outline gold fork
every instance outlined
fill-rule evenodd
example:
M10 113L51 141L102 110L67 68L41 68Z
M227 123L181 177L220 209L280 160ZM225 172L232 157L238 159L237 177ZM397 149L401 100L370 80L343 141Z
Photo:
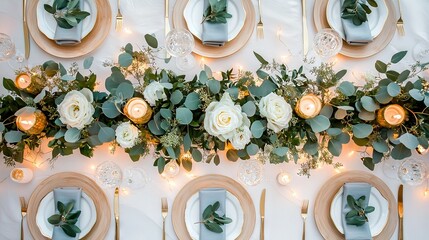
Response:
M22 218L21 219L21 240L24 240L24 236L23 223L25 217L27 213L27 206L25 200L25 198L24 197L20 197L21 211Z
M261 11L261 0L258 0L259 19L259 22L257 24L257 37L258 39L262 39L264 38L263 25Z
M404 36L405 35L404 26L403 22L402 17L401 7L400 0L398 0L398 4L399 8L400 17L397 22L396 25L398 32L400 36Z
M116 17L116 23L115 28L117 32L121 32L122 30L123 19L122 15L120 11L120 0L117 0L118 10Z
M167 216L168 212L168 205L167 198L163 198L161 199L162 207L162 212L163 224L163 228L162 239L164 240L166 239L165 228L165 220Z
M302 205L301 212L301 216L303 220L303 225L302 240L305 240L306 223L307 214L308 210L309 200L304 200L303 204Z

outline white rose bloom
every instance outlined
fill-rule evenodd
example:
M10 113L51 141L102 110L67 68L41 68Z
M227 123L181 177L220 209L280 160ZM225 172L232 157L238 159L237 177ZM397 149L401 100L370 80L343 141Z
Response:
M236 131L234 135L230 140L233 147L238 150L246 148L244 147L249 143L252 136L252 134L249 128L250 126L250 121L245 114L244 117L243 125L240 128L236 129Z
M82 129L93 121L93 115L95 110L92 104L93 100L93 94L89 89L85 88L79 91L74 90L67 93L63 101L58 105L57 109L60 115L60 119L62 123L68 125L68 127L73 128Z
M289 123L292 117L292 109L290 105L286 102L284 98L274 93L270 93L270 94L262 98L259 103L259 108L261 116L266 117L268 122L267 127L277 133L283 129L288 127L288 123Z
M129 122L124 122L119 125L115 130L116 140L121 147L124 148L129 148L133 147L137 144L139 135L139 131L138 128Z
M241 105L235 105L228 93L224 93L220 101L211 102L207 108L204 120L204 128L210 135L218 137L222 141L231 140L235 133L236 133L236 129L242 126L244 117L247 118L247 117L241 110Z
M163 100L167 100L167 97L164 91L164 86L160 83L156 81L153 81L146 87L143 93L145 99L151 106L155 106L157 101L162 99Z

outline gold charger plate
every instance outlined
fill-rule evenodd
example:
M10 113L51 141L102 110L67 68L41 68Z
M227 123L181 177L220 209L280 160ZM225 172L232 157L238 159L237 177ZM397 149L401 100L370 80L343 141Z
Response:
M62 58L73 58L85 55L96 49L104 40L107 36L110 30L112 16L109 1L103 0L95 0L97 7L97 16L95 25L91 32L84 38L83 38L81 43L73 46L61 46L56 44L53 40L49 39L38 29L37 18L37 5L39 0L29 0L27 8L28 8L27 15L28 23L28 27L32 37L38 46L46 52L54 56Z
M245 22L243 27L238 35L232 40L226 43L221 47L210 47L203 45L201 41L198 38L194 37L195 41L195 47L193 52L199 55L204 57L215 58L220 58L228 56L233 54L241 49L248 41L252 35L255 27L255 10L252 1L246 0L242 0L243 6L245 10L246 14ZM177 0L174 6L172 18L174 28L179 29L188 29L184 16L183 17L184 10L189 0Z
M236 240L247 240L251 238L255 225L256 215L253 201L247 191L237 182L231 178L221 175L211 174L213 175L208 175L197 178L191 181L184 186L175 198L172 209L172 221L174 229L178 239L191 239L191 238L186 227L185 216L186 204L190 197L196 193L201 189L206 188L223 188L232 194L238 199L243 210L243 225L241 234Z
M338 191L345 183L352 182L365 182L370 184L378 190L387 201L389 205L389 213L387 222L381 233L373 238L375 240L383 240L390 239L394 233L398 222L398 216L396 199L387 185L379 178L372 174L361 171L349 171L337 175L328 180L322 187L319 192L315 201L314 214L315 221L320 233L325 239L334 240L343 240L345 236L338 231L330 216L330 209L333 198Z
M387 0L386 3L388 10L388 16L385 24L382 31L372 42L365 45L350 45L345 41L343 41L343 46L340 53L345 56L355 58L364 58L369 57L383 50L391 41L396 31L396 13L395 6L393 1ZM325 28L330 28L326 15L326 11L327 5L329 0L317 0L314 4L313 14L314 22L317 32Z
M29 229L34 239L41 240L49 239L42 235L36 223L36 217L38 208L41 201L45 196L55 188L62 187L81 187L84 192L93 200L96 208L97 216L96 222L91 230L83 239L105 239L110 226L111 216L111 212L109 203L102 189L90 178L81 174L69 172L62 172L49 177L40 183L33 192L28 203L28 210L26 218Z

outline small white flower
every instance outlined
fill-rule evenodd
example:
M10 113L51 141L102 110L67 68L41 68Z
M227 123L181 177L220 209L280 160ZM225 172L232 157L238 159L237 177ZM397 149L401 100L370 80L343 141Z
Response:
M145 99L151 106L155 106L156 105L156 101L161 100L167 100L167 97L164 91L164 86L160 83L156 81L153 81L146 87L143 93Z
M124 148L129 148L133 147L137 144L139 135L139 129L135 126L129 122L124 122L119 125L115 130L116 140L121 147Z
M211 102L207 108L204 120L204 128L210 135L218 137L220 140L225 141L232 138L235 133L237 128L241 127L243 123L243 119L248 117L241 111L241 105L235 105L228 93L225 93L220 101Z
M290 104L286 102L284 98L274 93L270 93L270 94L262 98L259 103L259 107L260 113L262 117L266 117L268 122L267 127L275 132L279 132L283 129L287 128L290 121L293 113Z
M74 90L67 93L63 101L58 105L57 109L59 113L61 122L71 128L83 129L85 126L90 124L93 120L93 115L95 110L92 104L93 100L93 93L89 89L85 88L79 91Z
M250 142L252 134L248 126L244 126L236 130L236 134L232 137L231 142L232 146L236 149L239 150L244 149L249 142Z

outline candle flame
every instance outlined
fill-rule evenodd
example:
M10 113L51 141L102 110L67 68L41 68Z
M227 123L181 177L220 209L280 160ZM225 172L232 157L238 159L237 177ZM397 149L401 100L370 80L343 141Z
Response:
M395 119L399 119L397 120L402 119L402 116L399 114L397 114L392 117Z

